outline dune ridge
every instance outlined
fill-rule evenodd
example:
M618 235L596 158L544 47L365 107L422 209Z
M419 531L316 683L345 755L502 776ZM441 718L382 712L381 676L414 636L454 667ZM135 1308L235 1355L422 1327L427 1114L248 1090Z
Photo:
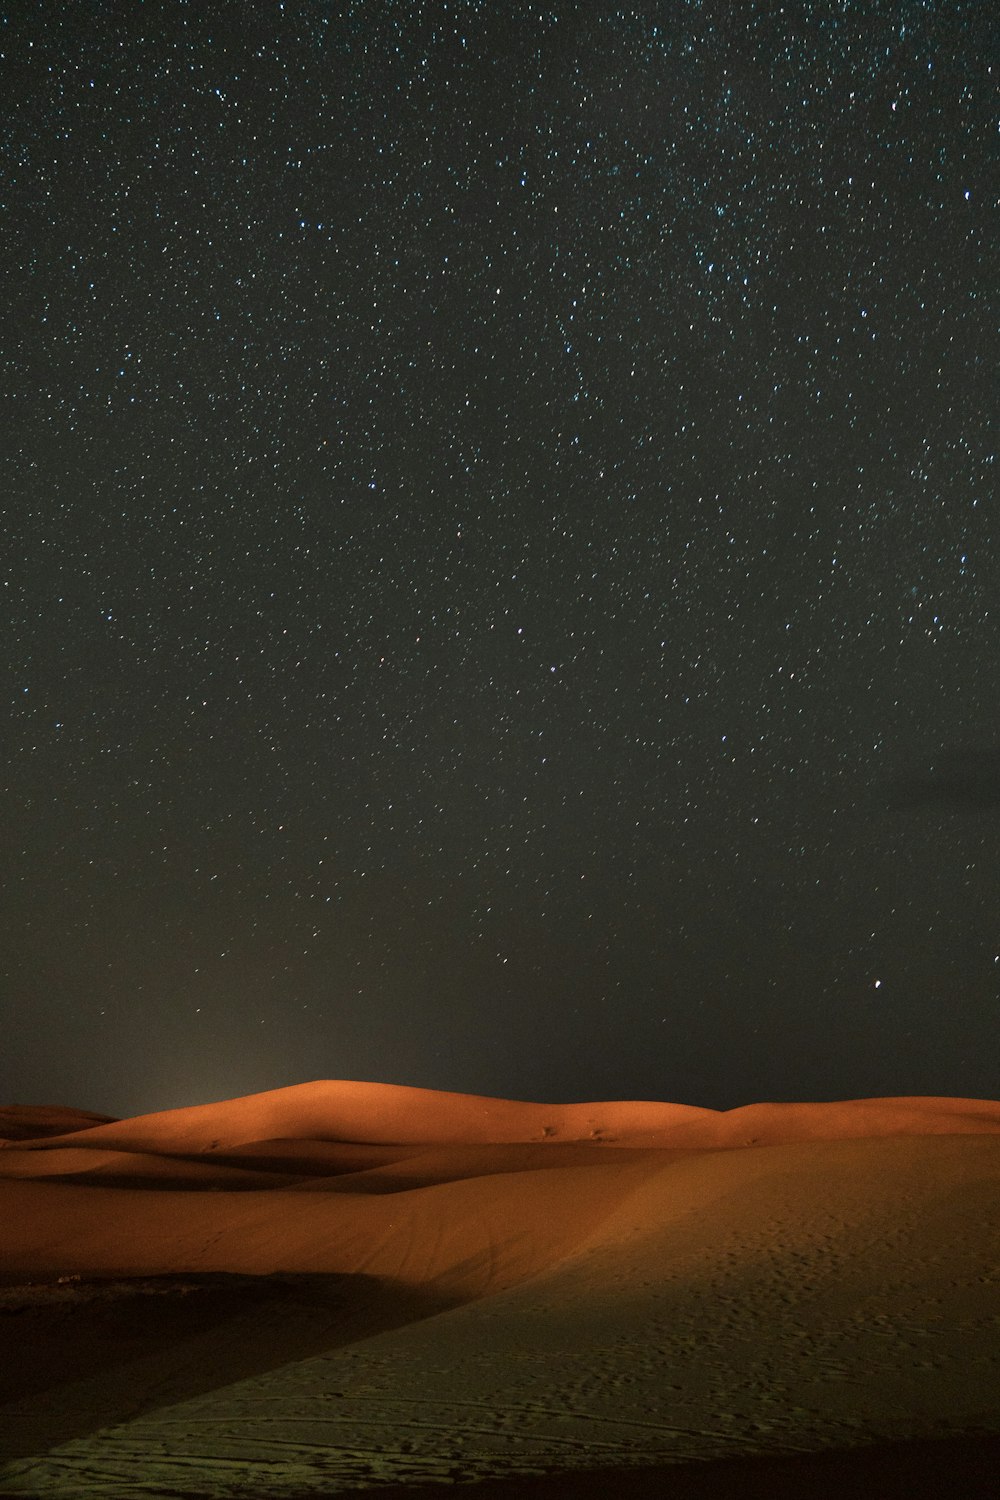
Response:
M36 1148L108 1146L118 1149L182 1152L229 1150L263 1139L310 1140L374 1145L495 1144L594 1141L608 1145L679 1146L726 1146L896 1134L1000 1131L1000 1105L993 1101L915 1096L821 1102L759 1103L724 1111L660 1101L605 1101L563 1104L542 1104L373 1082L319 1080L237 1098L91 1125L35 1141Z
M855 1449L882 1442L1000 1432L1000 1101L916 1097L748 1106L727 1113L651 1101L544 1105L352 1081L324 1081L122 1121L48 1112L80 1128L6 1141L0 1157L0 1495L105 1500L323 1496L390 1484L424 1487L483 1479L516 1486L518 1476L549 1474L556 1493L609 1494L607 1474L654 1476L652 1466Z
M5 1140L15 1140L19 1141L61 1135L89 1128L98 1124L113 1123L115 1117L70 1107L19 1105L0 1106L0 1144Z

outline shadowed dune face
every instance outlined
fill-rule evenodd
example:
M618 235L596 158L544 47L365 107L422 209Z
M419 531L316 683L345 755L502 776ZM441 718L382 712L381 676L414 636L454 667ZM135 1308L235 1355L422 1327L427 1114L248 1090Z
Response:
M69 1278L53 1283L0 1289L0 1460L24 1457L169 1404L187 1400L227 1385L439 1312L451 1305L444 1299L360 1275L244 1276L222 1272L124 1278Z
M471 1500L617 1500L861 1500L865 1496L884 1500L938 1500L946 1494L965 1500L993 1500L1000 1463L1000 1437L974 1437L873 1445L845 1452L770 1456L680 1464L654 1464L638 1468L594 1468L570 1474L553 1472L542 1475L484 1481L467 1490ZM418 1484L379 1486L377 1500L443 1500L444 1486ZM293 1500L308 1500L304 1493Z
M646 1101L544 1106L372 1084L325 1082L125 1121L95 1121L68 1132L7 1140L0 1159L0 1494L130 1500L141 1494L316 1496L379 1484L492 1480L502 1487L540 1468L538 1495L601 1493L599 1472L622 1474L611 1493L650 1494L654 1466L788 1449L832 1449L928 1435L1000 1430L1000 1103L918 1098L749 1106L724 1113Z
M71 1132L88 1129L100 1124L113 1123L114 1117L76 1109L53 1106L28 1106L10 1105L0 1107L0 1140L24 1141L64 1135Z

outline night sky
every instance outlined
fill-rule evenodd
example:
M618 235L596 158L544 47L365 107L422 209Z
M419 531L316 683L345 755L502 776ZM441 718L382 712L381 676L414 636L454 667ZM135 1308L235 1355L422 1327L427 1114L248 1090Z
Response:
M0 769L0 1096L134 1113L322 1077L354 1077L527 1098L658 1098L725 1107L756 1099L914 1093L1000 1096L1000 561L996 518L999 14L982 0L677 0L640 7L491 0L12 2L3 13L2 458L0 469L3 718Z

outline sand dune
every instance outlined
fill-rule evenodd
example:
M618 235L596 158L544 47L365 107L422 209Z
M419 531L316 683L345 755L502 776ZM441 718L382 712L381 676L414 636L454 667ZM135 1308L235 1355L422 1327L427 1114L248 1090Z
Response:
M112 1122L112 1117L81 1110L56 1106L12 1106L0 1106L0 1141L36 1139L55 1136L87 1128L99 1124Z
M686 1461L750 1466L766 1487L795 1469L768 1466L761 1455L854 1453L854 1483L861 1487L869 1444L924 1440L1000 1433L1000 1102L917 1098L752 1106L724 1113L656 1102L539 1105L365 1083L325 1082L119 1122L50 1110L32 1139L23 1111L0 1155L0 1454L0 1495L99 1497L328 1495L390 1482L421 1486L490 1479L509 1493L654 1493L645 1484L698 1484Z
M435 1144L497 1144L589 1141L646 1146L737 1146L853 1136L1000 1130L1000 1105L990 1101L925 1097L853 1100L824 1103L757 1104L722 1112L682 1104L640 1101L547 1105L375 1083L322 1080L215 1103L98 1124L34 1143L45 1148L58 1142L173 1153L230 1150L259 1140L272 1139L396 1145Z

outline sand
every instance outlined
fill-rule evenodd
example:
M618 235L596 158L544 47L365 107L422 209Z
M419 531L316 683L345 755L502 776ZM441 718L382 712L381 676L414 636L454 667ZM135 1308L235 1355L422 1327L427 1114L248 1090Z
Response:
M516 1496L897 1493L989 1494L1000 1463L1000 1102L923 1098L757 1105L723 1113L652 1101L547 1106L357 1082L322 1082L119 1122L66 1110L0 1110L7 1139L0 1155L0 1496L133 1497L320 1496L388 1486L384 1493Z

